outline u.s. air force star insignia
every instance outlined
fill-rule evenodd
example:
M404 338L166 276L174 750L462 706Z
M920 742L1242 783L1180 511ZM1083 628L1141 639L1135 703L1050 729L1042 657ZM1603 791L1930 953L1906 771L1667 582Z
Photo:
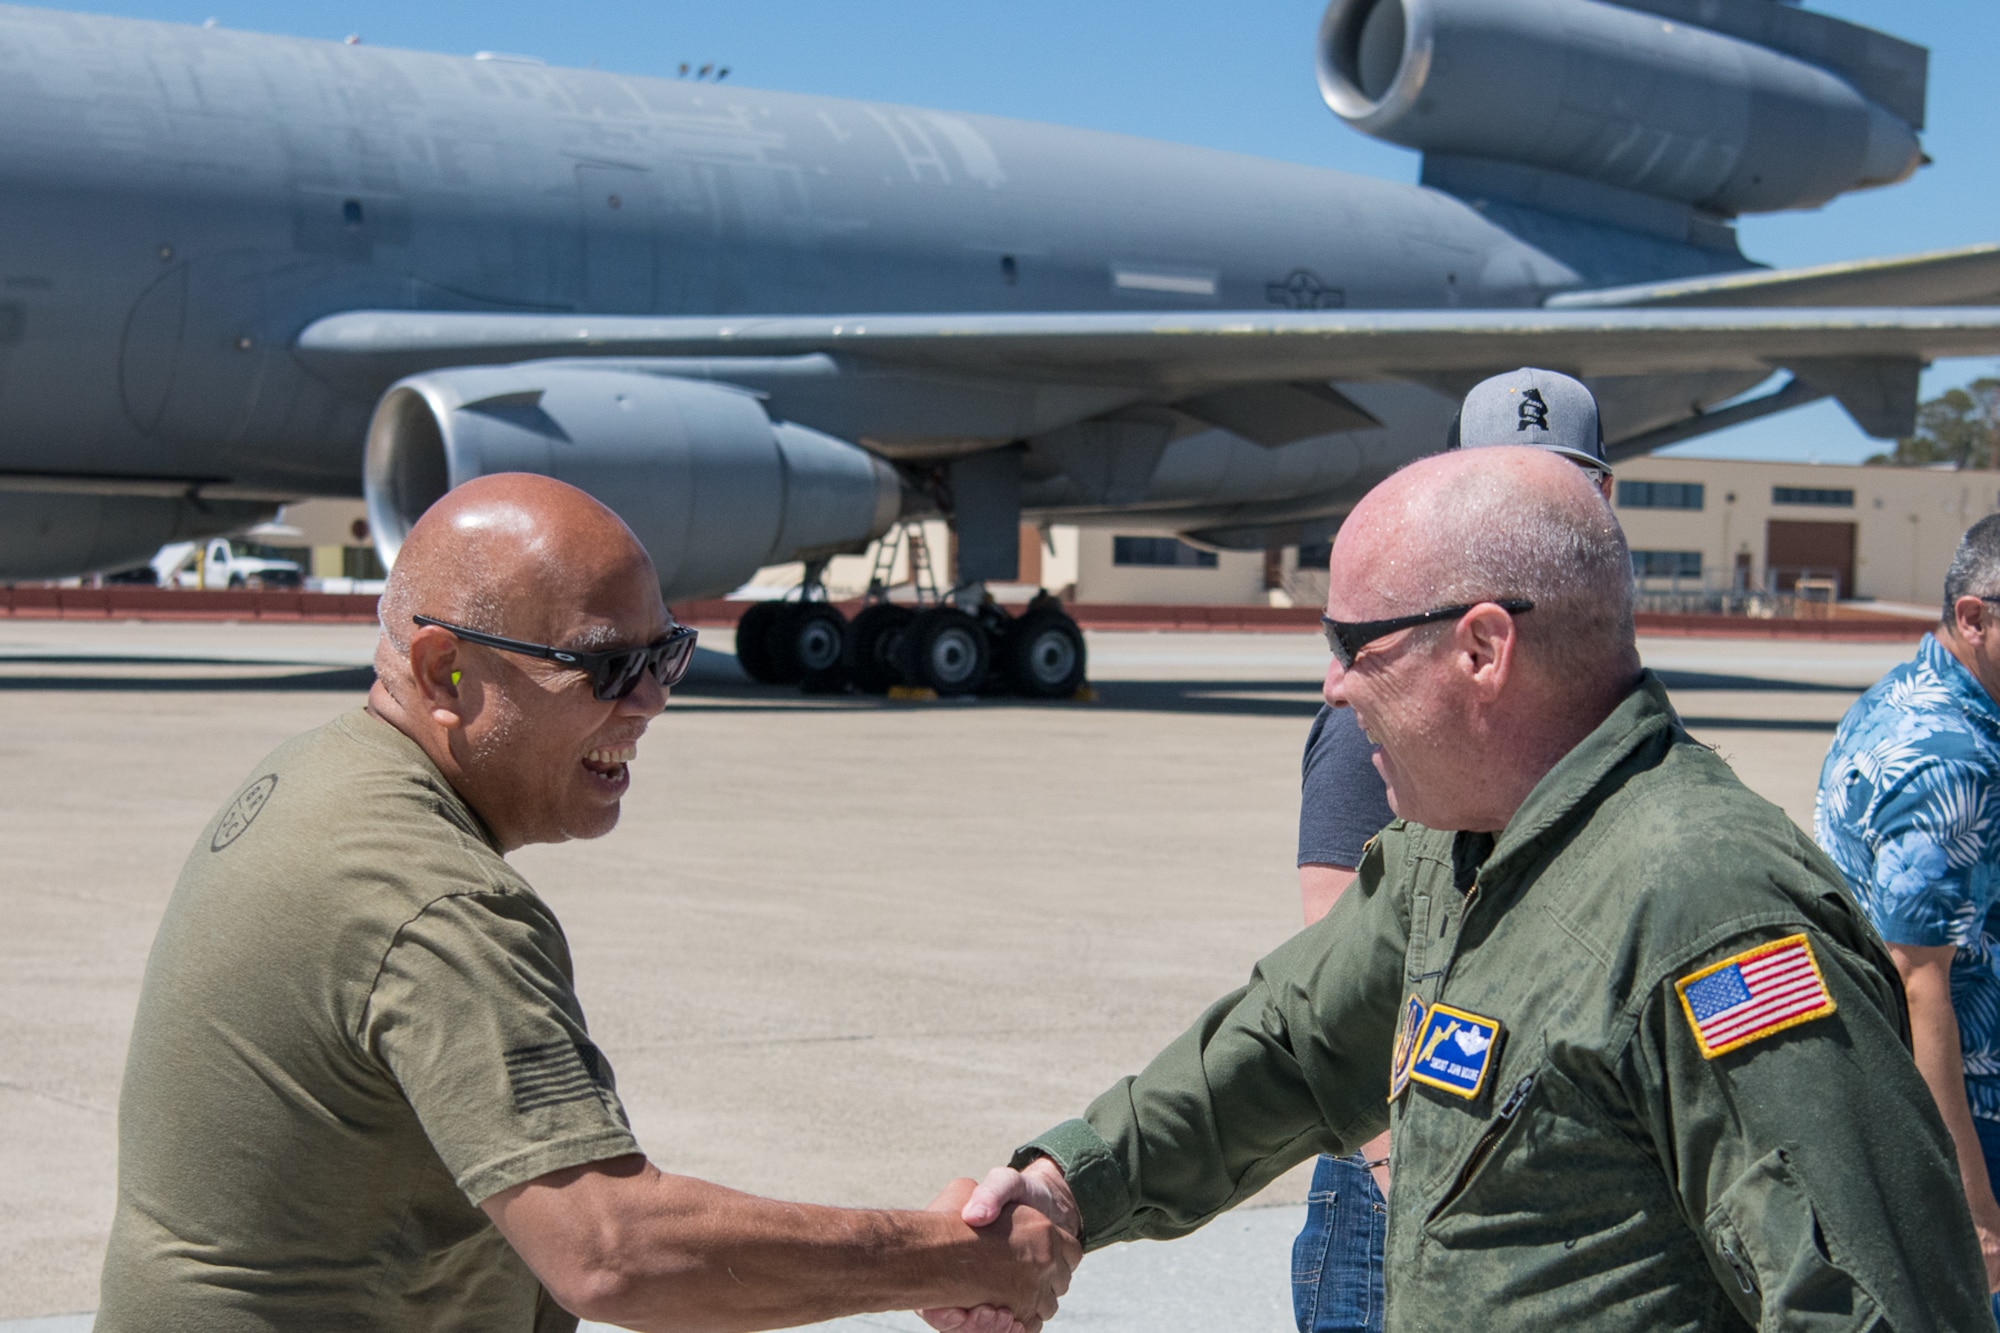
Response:
M1836 1008L1805 934L1800 933L1761 945L1682 977L1675 987L1704 1059L1711 1059L1783 1030L1835 1012Z
M261 777L244 789L223 813L211 842L211 852L219 852L236 840L250 825L268 801L278 782L278 775L270 774Z
M1415 1049L1418 1033L1424 1022L1426 1009L1420 998L1414 993L1407 998L1399 1025L1392 1053L1391 1084L1388 1100L1393 1103L1401 1094L1409 1081L1411 1056Z
M1440 1003L1431 1006L1421 1026L1409 1069L1409 1079L1469 1100L1478 1097L1501 1032L1500 1022Z

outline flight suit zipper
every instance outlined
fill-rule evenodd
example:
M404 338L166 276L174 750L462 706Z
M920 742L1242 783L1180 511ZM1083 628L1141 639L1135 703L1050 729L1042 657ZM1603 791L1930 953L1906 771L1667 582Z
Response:
M1538 1073L1531 1072L1519 1080L1499 1107L1449 1189L1430 1214L1434 1219L1466 1189L1473 1177L1497 1145L1498 1141L1518 1114L1537 1080Z

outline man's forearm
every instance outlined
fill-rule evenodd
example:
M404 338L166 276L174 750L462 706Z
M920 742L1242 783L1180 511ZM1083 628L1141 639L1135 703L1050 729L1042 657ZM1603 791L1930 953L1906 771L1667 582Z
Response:
M660 1177L654 1188L664 1197L599 1256L600 1272L616 1275L609 1298L595 1302L596 1313L628 1328L725 1333L817 1322L843 1315L942 1305L973 1305L998 1299L994 1284L975 1280L970 1247L945 1215L786 1205L742 1195L700 1182Z
M1993 1189L1965 1090L1960 1034L1955 1013L1950 1004L1948 988L1941 994L1906 988L1909 997L1914 1058L1952 1137L1970 1205L1979 1223L2000 1222L2000 1207L1996 1207Z
M531 1184L494 1214L510 1241L566 1308L586 1317L659 1333L734 1333L814 1322L844 1315L931 1306L1006 1305L1028 1322L1035 1318L1035 1284L1024 1279L1023 1239L970 1229L953 1213L840 1209L767 1200L695 1179L666 1175L643 1163L640 1170L615 1173L586 1169ZM1052 1231L1044 1239L1052 1253L1057 1244Z
M2000 1214L1965 1089L1959 1027L1950 997L1950 967L1956 951L1951 946L1919 947L1891 943L1889 950L1903 981L1910 1017L1913 1058L1952 1138L1965 1196L1979 1239L1990 1289L2000 1291Z

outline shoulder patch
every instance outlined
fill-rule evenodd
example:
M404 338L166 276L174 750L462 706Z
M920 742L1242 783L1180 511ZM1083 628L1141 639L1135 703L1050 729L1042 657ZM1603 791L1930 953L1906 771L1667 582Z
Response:
M268 774L259 778L242 791L227 809L218 824L211 842L211 852L220 852L244 833L270 798L278 782L277 774Z
M1387 1100L1393 1103L1401 1094L1409 1081L1411 1059L1428 1010L1418 995L1412 993L1406 1001L1393 1048L1391 1070L1391 1088Z
M1675 988L1704 1058L1712 1059L1775 1033L1835 1012L1836 1008L1804 932L1757 946L1679 979Z

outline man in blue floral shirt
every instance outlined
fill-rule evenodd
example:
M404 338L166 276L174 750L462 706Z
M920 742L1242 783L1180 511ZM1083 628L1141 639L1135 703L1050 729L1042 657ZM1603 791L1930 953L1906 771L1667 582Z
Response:
M1892 670L1845 715L1823 768L1815 811L1815 837L1838 864L1884 939L1905 983L1916 1062L1950 1130L1993 1291L2000 1291L2000 1208L1993 1185L2000 1177L2000 705L2000 514L1973 525L1957 549L1945 582L1942 624L1924 639L1915 659Z

